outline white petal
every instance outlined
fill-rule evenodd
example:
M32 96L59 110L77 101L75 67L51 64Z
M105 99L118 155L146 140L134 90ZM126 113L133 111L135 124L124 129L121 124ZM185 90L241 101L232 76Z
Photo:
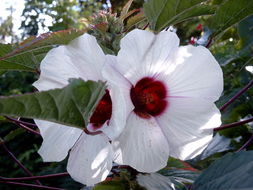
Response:
M39 91L52 89L57 88L61 88L67 85L68 83L68 79L71 78L79 78L80 74L77 69L73 64L70 59L66 54L66 47L64 46L60 46L49 51L49 52L46 56L42 61L40 67L41 73L39 79L34 83L33 84Z
M112 151L112 147L108 140L108 138L104 135L97 135L93 136L82 133L82 134L78 141L75 145L71 150L68 162L67 169L68 172L74 180L87 185L90 186L105 180L110 171L112 167L112 159L113 155Z
M121 87L124 91L129 93L130 94L129 90L130 90L132 86L131 82L120 73L117 69L117 65L121 64L118 62L117 61L117 57L115 56L110 55L106 55L106 59L105 64L103 68L102 73L103 76L110 84Z
M71 42L68 46L66 46L68 51L68 55L72 61L80 71L81 72L83 76L81 77L88 79L97 81L102 79L101 72L102 67L104 64L105 60L105 56L103 52L103 51L98 44L95 37L88 34L85 34L77 38Z
M70 127L55 123L46 121L36 120L35 121L35 122L39 128L41 134L43 138L43 142L38 152L45 162L57 161L61 161L67 156L68 152L73 146L81 134L83 130L72 127Z
M115 162L119 164L129 165L134 168L141 172L154 172L166 166L169 153L169 147L165 138L160 128L156 122L153 118L147 119L143 119L138 116L132 112L128 118L127 125L125 129L115 143L116 147L116 153Z
M126 108L130 106L126 104L126 103L124 95L120 89L115 87L109 86L108 87L110 91L110 95L112 100L112 113L111 118L108 123L107 121L102 129L101 127L101 130L112 140L114 140L116 138L117 138L124 128L126 124L127 116L128 116L127 112L129 113Z
M119 136L125 126L127 118L129 114L134 108L134 107L131 100L130 99L130 94L131 84L121 75L118 72L113 66L116 62L115 63L116 59L114 56L107 56L107 60L102 72L102 73L104 77L107 82L109 91L112 101L112 114L111 118L109 122L105 124L101 130L111 139L113 140L117 137Z
M202 152L207 145L211 141L213 133L213 128L220 126L221 122L220 116L220 112L213 103L201 99L189 98L169 98L169 105L165 113L163 113L160 117L156 117L156 119L159 124L169 143L171 156L184 160L193 158Z
M174 59L170 60L170 63L168 63L168 67L162 72L167 76L162 79L167 84L168 88L169 96L195 97L199 97L212 100L213 102L217 100L220 96L223 90L223 74L221 68L209 50L204 47L200 46L196 47L190 45L180 47L174 56Z
M137 81L144 77L148 76L152 77L164 70L164 68L167 64L167 60L170 60L174 53L177 49L179 44L179 40L176 34L171 32L165 31L155 35L152 32L141 30L136 29L126 35L121 41L121 48L118 54L117 59L118 60L117 69L122 74L131 81L132 84L136 84Z
M41 72L39 80L32 84L39 90L47 90L55 88L60 88L68 84L68 80L71 78L81 78L85 80L89 79L92 80L97 80L102 79L101 74L101 70L105 60L105 56L96 41L95 37L85 34L74 40L68 45L58 47L51 50L46 56L41 63L40 68Z

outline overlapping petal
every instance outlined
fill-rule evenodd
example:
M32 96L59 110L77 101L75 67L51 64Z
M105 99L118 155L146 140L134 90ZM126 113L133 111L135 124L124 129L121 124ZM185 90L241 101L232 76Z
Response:
M220 113L216 106L212 102L200 99L192 98L168 98L169 106L164 114L156 118L156 119L164 134L165 135L170 147L170 152L171 156L181 159L190 159L201 153L211 140L213 135L213 128L220 126L221 122L220 117Z
M125 129L122 133L118 140L114 142L116 151L115 156L115 161L120 164L124 164L129 165L142 172L153 172L158 170L166 166L169 153L169 146L166 139L157 123L154 118L144 119L139 117L133 112L129 115Z
M118 63L117 66L117 70L130 81L134 85L138 80L144 76L153 76L162 71L166 68L167 61L171 59L171 56L173 56L179 45L179 40L175 33L169 32L162 32L156 35L148 31L140 30L136 29L126 35L121 41L121 48L118 54L117 59Z
M124 79L116 69L115 71L114 65L117 64L115 56L110 56L108 55L106 59L105 67L103 68L102 73L104 78L107 82L110 93L112 100L114 100L112 106L112 116L109 123L105 123L105 124L101 130L111 139L114 139L119 136L119 135L122 131L126 123L127 118L129 113L133 110L133 105L129 98L128 99L129 93L129 91L131 87L131 83L130 83Z
M113 153L112 147L107 137L102 134L93 136L82 133L81 137L78 140L73 148L71 149L70 154L68 161L67 170L73 179L81 183L88 185L93 185L101 181L105 180L110 171L112 167L112 163Z
M82 132L82 130L77 128L70 127L55 123L46 121L36 120L35 121L35 122L39 128L42 136L43 140L42 144L38 152L41 156L45 162L61 161L68 155L68 151L72 148L75 143L80 136Z
M60 46L51 50L46 56L41 63L40 68L41 72L40 77L33 85L40 91L63 87L67 85L70 78L81 78L84 80L88 79L97 81L102 79L101 70L105 60L105 56L102 50L97 43L95 37L87 34L84 34L71 42L69 45L64 46Z
M220 96L223 90L223 74L221 68L215 59L212 55L209 50L201 46L195 47L191 45L186 46L181 46L175 51L172 59L168 61L167 66L161 74L157 78L164 81L167 85L168 91L168 95L174 97L191 97L207 99L212 102L216 101Z

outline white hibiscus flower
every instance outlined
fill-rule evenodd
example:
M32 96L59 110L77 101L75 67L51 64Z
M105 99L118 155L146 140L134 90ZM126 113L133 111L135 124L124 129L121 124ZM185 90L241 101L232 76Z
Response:
M105 179L111 170L112 165L113 153L112 146L109 141L118 136L124 126L122 121L126 120L124 97L120 90L113 84L107 83L108 87L105 94L90 119L90 123L86 128L91 132L102 131L102 133L94 136L85 133L83 130L66 126L60 124L38 120L35 121L39 128L44 141L38 152L46 162L61 161L69 154L67 170L73 179L84 184L92 185ZM40 91L63 87L67 85L70 78L81 78L85 80L100 80L105 81L101 73L102 68L105 62L106 57L93 36L85 34L74 40L68 45L58 47L51 50L44 59L41 64L41 74L39 80L34 83L34 86Z
M103 74L106 79L112 83L119 84L126 97L127 104L131 105L132 109L127 111L128 116L126 126L120 136L114 143L117 150L115 161L119 164L129 165L141 172L154 172L166 166L168 156L172 156L180 159L190 159L201 153L212 139L213 129L221 124L220 113L214 103L221 95L223 88L223 76L222 71L217 62L207 48L201 46L195 47L191 45L179 47L179 40L176 34L171 32L165 31L156 35L148 31L138 30L133 30L124 37L121 41L121 48L116 58L112 56L107 60L111 67L105 67ZM112 71L116 74L111 76Z

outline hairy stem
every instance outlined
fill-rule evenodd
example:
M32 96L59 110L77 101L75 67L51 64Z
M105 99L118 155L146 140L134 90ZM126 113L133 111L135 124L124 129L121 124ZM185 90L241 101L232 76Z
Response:
M249 123L249 122L253 121L253 117L250 118L242 121L241 121L228 124L222 125L220 127L214 128L214 131L218 131L234 127L245 124L245 123Z
M240 96L248 90L253 86L253 78L248 84L237 93L226 103L222 106L221 105L220 111L223 111L232 103Z
M16 123L20 123L28 126L36 127L37 129L37 125L36 124L23 121L17 119L7 116L5 116L5 118Z
M16 124L20 127L32 133L33 134L40 136L40 133L35 130L32 129L26 126L25 123L31 125L29 126L37 127L37 125L26 122L25 122L18 120L15 119L7 116L5 116L5 118L11 121Z

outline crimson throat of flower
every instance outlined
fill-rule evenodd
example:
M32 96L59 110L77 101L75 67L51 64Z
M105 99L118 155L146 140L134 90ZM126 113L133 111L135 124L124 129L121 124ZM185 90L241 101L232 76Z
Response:
M166 108L168 104L167 100L165 99L167 95L167 92L166 87L163 82L162 82L150 77L144 77L136 83L136 85L132 87L130 93L131 99L134 105L135 106L134 111L138 116L146 119L150 118L152 116L158 116L162 114Z
M91 123L94 129L98 129L101 128L106 121L110 120L112 113L112 101L108 90L106 90L106 92L100 101L92 115L90 119L90 123Z

